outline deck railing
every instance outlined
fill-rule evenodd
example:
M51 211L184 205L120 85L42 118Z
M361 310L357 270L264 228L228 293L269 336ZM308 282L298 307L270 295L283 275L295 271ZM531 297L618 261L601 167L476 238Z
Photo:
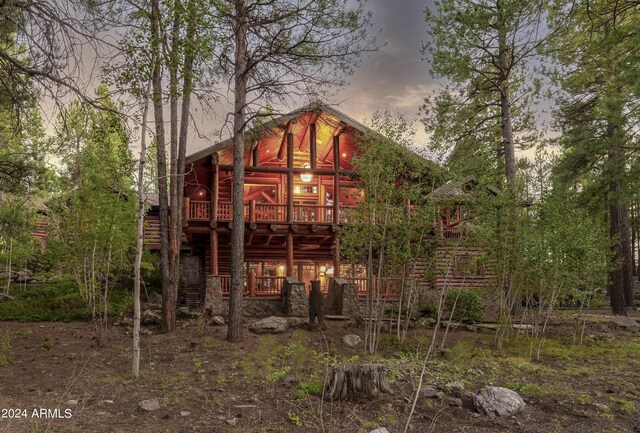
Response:
M397 299L400 295L403 283L403 279L399 278L386 278L382 280L380 295L382 299ZM344 279L348 282L356 285L358 290L358 296L361 298L366 298L367 294L367 279L364 277L345 277ZM378 293L378 278L374 276L372 281L373 285L373 296L377 297Z
M244 276L244 287L243 296L251 298L279 298L281 295L281 291L285 277L279 276L254 276L256 275L251 273ZM231 275L220 275L221 289L223 297L227 297L230 295L231 281Z
M189 200L189 219L199 221L197 220L206 221L210 220L210 202L206 201Z
M244 204L244 217L246 221L259 222L287 222L287 204L258 203L250 202ZM304 222L333 223L334 219L334 207L330 205L309 205L295 204L293 208L293 222ZM202 201L190 200L185 209L185 218L189 221L209 221L211 218L211 207L209 201ZM217 221L232 221L232 204L227 202L219 202L218 207ZM339 210L340 223L348 223L348 210L354 206L342 205Z

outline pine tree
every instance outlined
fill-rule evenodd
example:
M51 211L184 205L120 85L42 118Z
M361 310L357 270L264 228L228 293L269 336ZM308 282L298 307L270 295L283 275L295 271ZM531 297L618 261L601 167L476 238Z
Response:
M564 158L559 169L571 178L586 172L597 173L601 189L600 198L608 207L609 232L612 243L612 269L610 273L610 297L614 314L625 314L626 307L633 306L632 267L629 225L629 161L640 148L634 127L640 119L640 96L637 91L637 46L640 23L640 5L634 1L613 2L603 1L576 4L558 2L552 20L569 24L552 40L552 52L559 65L558 75L564 92L561 96L558 120L562 130L561 143L564 149Z

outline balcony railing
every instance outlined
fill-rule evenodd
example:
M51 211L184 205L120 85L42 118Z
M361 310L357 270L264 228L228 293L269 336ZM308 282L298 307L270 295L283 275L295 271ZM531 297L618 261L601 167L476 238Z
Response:
M206 201L189 200L189 219L197 221L206 221L210 220L210 202Z
M465 225L460 223L458 226L452 227L442 227L442 238L447 239L471 239Z
M243 296L253 298L279 298L281 295L281 291L285 277L281 276L254 276L256 275L251 273L243 277L244 283L243 281L244 287ZM223 297L227 297L230 295L231 281L231 275L220 275L221 289Z
M402 289L403 279L399 278L386 278L382 280L380 295L382 299L395 299L399 298ZM367 294L367 279L364 277L345 277L344 279L348 282L356 285L358 290L358 296L361 298L366 298ZM378 288L378 278L374 276L372 281L373 285L373 296L377 297L379 291Z
M244 217L246 221L257 222L287 222L287 204L281 204L259 203L251 202L244 204ZM334 219L334 207L330 205L303 205L295 204L293 207L293 222L333 223ZM185 217L187 221L207 221L211 220L211 206L209 201L198 201L185 199ZM218 204L217 221L232 221L232 204L227 202L222 202ZM339 210L340 223L348 223L348 211L352 206L342 205Z

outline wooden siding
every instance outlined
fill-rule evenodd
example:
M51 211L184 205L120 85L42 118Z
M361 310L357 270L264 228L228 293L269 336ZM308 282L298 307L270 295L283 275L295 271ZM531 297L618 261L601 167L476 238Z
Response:
M447 288L481 288L493 283L496 279L494 271L495 267L490 261L481 259L482 264L480 272L476 272L476 269L467 270L466 272L460 269L460 264L456 262L461 258L477 258L483 256L483 250L469 243L463 245L459 244L447 243L438 246L435 251L436 268L435 275L435 289L441 289L444 285Z

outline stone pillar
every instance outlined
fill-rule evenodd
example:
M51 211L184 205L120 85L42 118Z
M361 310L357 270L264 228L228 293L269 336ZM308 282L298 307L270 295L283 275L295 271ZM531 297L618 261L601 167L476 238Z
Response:
M223 303L223 299L221 287L220 277L216 275L206 275L204 309L206 315L210 317L216 315L225 315L225 307Z
M305 285L297 280L295 277L286 277L283 288L283 314L290 316L299 316L303 317L308 315L308 302Z
M342 299L343 295L342 290L342 286L341 282L346 282L342 279L338 278L332 278L329 285L328 292L328 302L335 314L342 315L343 305Z
M338 278L336 281L341 286L342 300L342 310L341 314L345 316L358 317L363 317L364 309L364 304L360 300L358 296L358 289L356 285L348 283L346 280Z

